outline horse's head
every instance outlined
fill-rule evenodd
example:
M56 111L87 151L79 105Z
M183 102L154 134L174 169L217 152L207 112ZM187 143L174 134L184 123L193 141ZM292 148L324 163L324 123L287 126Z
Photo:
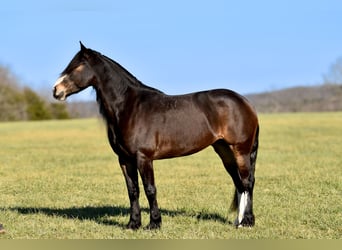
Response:
M80 41L81 49L74 57L66 68L61 74L61 76L57 80L53 88L53 95L56 99L60 100L64 100L69 96L75 93L77 93L91 85L95 80L95 74L89 64L89 53L92 51L89 49L87 49Z

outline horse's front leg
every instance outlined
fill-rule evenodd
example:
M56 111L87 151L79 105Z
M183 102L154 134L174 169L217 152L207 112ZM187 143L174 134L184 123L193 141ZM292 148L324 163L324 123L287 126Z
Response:
M123 160L121 157L119 160L122 171L124 175L127 187L129 197L130 201L130 219L127 228L132 229L134 230L139 228L141 225L141 210L139 204L139 189L138 176L138 172L136 164L126 160Z
M139 171L142 179L145 192L146 195L149 203L150 209L150 222L146 229L155 229L160 228L161 224L161 215L158 206L156 197L157 193L157 192L154 180L154 174L152 160L148 159L144 154L140 153L138 153L137 162Z

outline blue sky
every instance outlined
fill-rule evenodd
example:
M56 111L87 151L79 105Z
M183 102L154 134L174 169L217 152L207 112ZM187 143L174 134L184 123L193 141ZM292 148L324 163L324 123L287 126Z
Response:
M49 91L60 73L79 49L80 40L88 47L107 55L121 64L144 83L170 94L178 94L214 88L228 88L244 94L266 91L294 86L319 84L332 63L342 55L342 1L289 0L285 1L260 0L256 1L231 1L227 0L193 1L178 0L166 1L131 1L90 0L26 1L11 0L2 2L0 12L0 64L9 67L21 81L37 90ZM95 99L95 94L88 91L73 100Z

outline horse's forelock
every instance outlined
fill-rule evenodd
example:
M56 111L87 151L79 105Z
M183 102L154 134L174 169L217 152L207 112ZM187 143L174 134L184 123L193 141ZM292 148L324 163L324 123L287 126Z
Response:
M83 51L79 51L73 58L67 66L63 71L61 74L62 75L68 74L70 73L82 63L83 55Z

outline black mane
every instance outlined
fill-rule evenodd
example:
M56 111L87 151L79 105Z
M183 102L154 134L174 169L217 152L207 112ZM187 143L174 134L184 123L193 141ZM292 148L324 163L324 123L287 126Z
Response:
M87 60L93 65L101 65L103 71L102 72L103 76L110 78L114 75L119 77L114 80L108 81L109 87L112 85L115 89L116 95L122 95L126 90L128 86L141 90L146 90L153 93L162 93L160 90L150 87L144 84L140 81L126 69L118 63L112 59L96 51L90 49L86 49L84 56L81 51L74 57L66 69L63 73L68 73L71 69L71 71L82 63L82 60ZM114 102L116 98L114 97L114 93L99 91L99 86L94 85L93 88L95 89L97 102L99 106L99 110L105 120L108 122L108 119L110 119L112 111L111 104L104 102L104 97Z
M148 86L144 84L140 81L133 75L131 73L118 63L112 59L96 51L91 50L95 55L109 64L111 68L115 71L115 73L120 75L123 80L124 78L127 82L126 83L130 84L136 87L144 89L149 90L160 93L162 93L161 91L152 87Z

